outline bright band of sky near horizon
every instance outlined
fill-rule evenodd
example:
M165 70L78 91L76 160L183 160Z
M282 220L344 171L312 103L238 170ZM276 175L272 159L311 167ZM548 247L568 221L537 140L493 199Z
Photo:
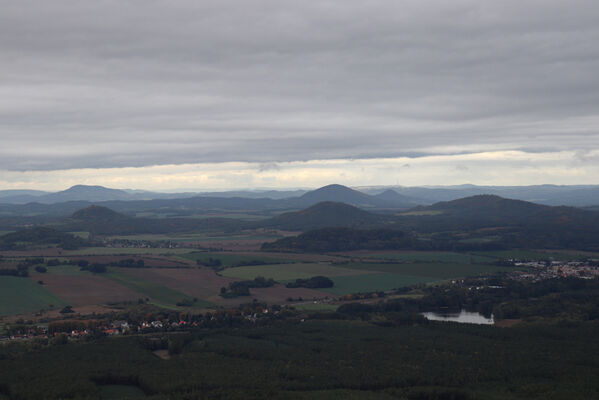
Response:
M485 185L512 185L535 184L550 180L558 184L585 184L599 176L599 167L587 164L587 158L599 158L599 152L587 153L583 156L569 152L533 154L515 151L409 158L345 160L314 160L306 162L295 162L262 164L233 162L223 163L170 165L132 168L82 169L55 171L41 171L11 172L6 175L7 180L0 180L0 185L17 189L35 187L42 190L61 190L77 184L98 184L115 188L132 188L150 190L158 188L166 191L199 190L306 188L326 185L332 182L357 186L396 185L408 186L429 185L455 185L471 182ZM504 168L505 160L510 160L510 169Z
M480 184L484 185L599 184L599 3L595 0L453 0L332 0L328 1L252 0L229 2L219 0L152 2L144 0L109 0L98 2L71 0L0 0L0 189L30 189L60 190L79 183L148 190L190 190L317 187L334 182L351 186Z

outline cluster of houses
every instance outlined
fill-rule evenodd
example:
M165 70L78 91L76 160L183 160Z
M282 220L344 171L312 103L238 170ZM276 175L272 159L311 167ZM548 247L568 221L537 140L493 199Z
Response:
M42 325L32 326L25 328L18 328L14 330L8 335L0 336L0 342L12 340L28 340L37 338L48 339L54 337L63 335L70 338L80 338L95 334L99 334L109 336L113 336L131 334L140 334L161 331L171 331L195 328L202 326L202 319L188 320L175 320L177 321L163 320L143 321L139 323L135 323L124 320L116 320L109 323L100 323L91 328L91 325L85 326L84 321L76 328L68 325L68 323L61 325L62 321L56 321L57 325ZM216 321L226 315L239 317L241 319L255 324L260 318L268 316L269 313L273 316L279 315L280 310L272 310L272 312L267 308L260 308L244 312L237 310L228 310L220 313L204 317L203 321Z
M512 260L515 267L524 268L524 270L514 271L509 274L512 279L536 281L561 277L574 277L584 279L591 279L599 277L599 263L597 260L581 261L526 261Z

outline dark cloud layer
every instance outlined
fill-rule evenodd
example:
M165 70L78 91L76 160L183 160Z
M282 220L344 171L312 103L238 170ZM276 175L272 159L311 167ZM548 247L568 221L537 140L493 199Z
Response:
M319 159L389 157L501 150L547 151L596 149L599 138L599 4L595 1L386 1L175 1L0 1L0 140L0 170L30 170L113 167L251 160L271 169L278 162ZM597 162L592 158L579 157L586 162Z

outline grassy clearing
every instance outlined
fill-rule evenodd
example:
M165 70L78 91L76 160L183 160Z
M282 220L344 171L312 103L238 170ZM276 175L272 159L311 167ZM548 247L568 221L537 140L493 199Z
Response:
M361 274L354 269L342 268L322 263L302 263L300 264L285 264L229 268L219 272L224 276L250 280L260 276L267 278L271 278L277 281L288 281L296 279L306 279L314 276L321 275L329 277Z
M318 303L308 302L310 303L305 303L295 304L292 306L298 310L315 311L336 311L339 306L339 305L334 304L322 303Z
M73 256L112 255L141 255L145 254L152 255L175 255L188 253L190 249L178 249L156 248L122 248L100 247L91 247L69 251L65 251L64 254Z
M280 264L285 263L295 262L295 261L282 258L278 258L259 256L241 254L229 253L205 252L192 252L179 256L182 258L193 261L202 260L206 260L209 258L219 259L222 263L222 267L230 267L244 262L259 261L263 262L265 264L272 264L276 263Z
M414 252L412 253L383 253L368 255L368 257L373 258L391 260L398 260L410 262L437 262L460 263L477 263L493 261L496 257L492 256L487 256L475 254L447 252Z
M30 313L49 308L60 308L68 304L31 279L25 278L6 276L0 276L0 315L10 315Z
M504 271L509 270L509 267L503 267L481 264L459 263L400 263L396 264L390 263L361 263L356 263L343 264L343 267L355 269L363 271L373 271L431 278L443 279L472 276L490 273L498 271Z
M412 285L431 282L436 279L419 276L415 276L386 273L375 274L352 276L340 276L331 278L334 282L334 287L325 290L328 292L338 295L379 291L385 291Z
M117 282L129 288L150 298L151 303L167 308L178 309L190 309L187 307L177 307L175 303L191 298L183 293L165 286L136 277L128 274L120 268L110 267L108 273L101 275L107 278ZM198 299L193 308L204 308L212 304Z

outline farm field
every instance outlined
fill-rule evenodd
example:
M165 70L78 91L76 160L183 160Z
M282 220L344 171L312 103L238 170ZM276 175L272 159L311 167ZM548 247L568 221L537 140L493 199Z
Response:
M219 272L224 276L233 277L243 279L253 279L259 276L267 278L271 278L277 281L287 281L295 279L304 279L319 275L330 277L349 275L359 275L373 273L370 271L360 271L356 269L343 268L324 263L297 263L295 264L285 264L229 268Z
M60 308L68 304L53 294L43 286L36 283L33 279L7 276L0 276L0 316L9 315L31 313L42 309L55 308Z
M354 263L343 264L343 267L365 271L373 271L425 277L443 279L454 278L477 275L500 271L507 271L510 267L505 267L480 264L458 263L428 263L424 262L416 263L372 263L356 262Z
M105 274L93 274L89 272L79 271L77 266L67 266L62 268L60 266L57 274L50 272L44 274L36 273L32 274L32 281L42 280L44 283L44 287L69 305L76 307L80 306L99 305L125 301L136 301L144 295L138 292L107 278Z
M376 274L349 276L339 276L330 278L334 281L334 287L325 289L320 289L336 295L343 295L355 293L359 293L379 291L386 291L407 286L423 283L429 283L437 279L419 276L415 276L387 273L376 273Z
M148 297L151 303L168 308L177 308L176 303L190 297L179 291L155 282L150 281L142 278L138 275L133 273L123 271L123 269L111 267L108 273L104 275L108 279L112 280L134 291L142 294L142 297ZM210 303L200 300L198 300L193 307L208 307Z
M233 306L256 299L270 304L285 303L288 297L310 299L327 297L327 293L317 290L302 288L290 289L278 284L272 287L264 288L252 288L250 297L245 296L227 299L220 296L220 289L239 279L217 275L209 268L193 269L147 269L143 270L137 269L129 271L127 273L148 281L180 291L190 297L196 297L220 306Z
M219 295L221 287L226 287L230 283L237 280L233 278L223 277L216 274L210 268L170 269L161 269L153 268L151 269L134 269L127 271L126 275L136 279L141 279L158 285L162 285L182 293L187 296L213 301L221 299ZM175 298L179 302L182 298Z

